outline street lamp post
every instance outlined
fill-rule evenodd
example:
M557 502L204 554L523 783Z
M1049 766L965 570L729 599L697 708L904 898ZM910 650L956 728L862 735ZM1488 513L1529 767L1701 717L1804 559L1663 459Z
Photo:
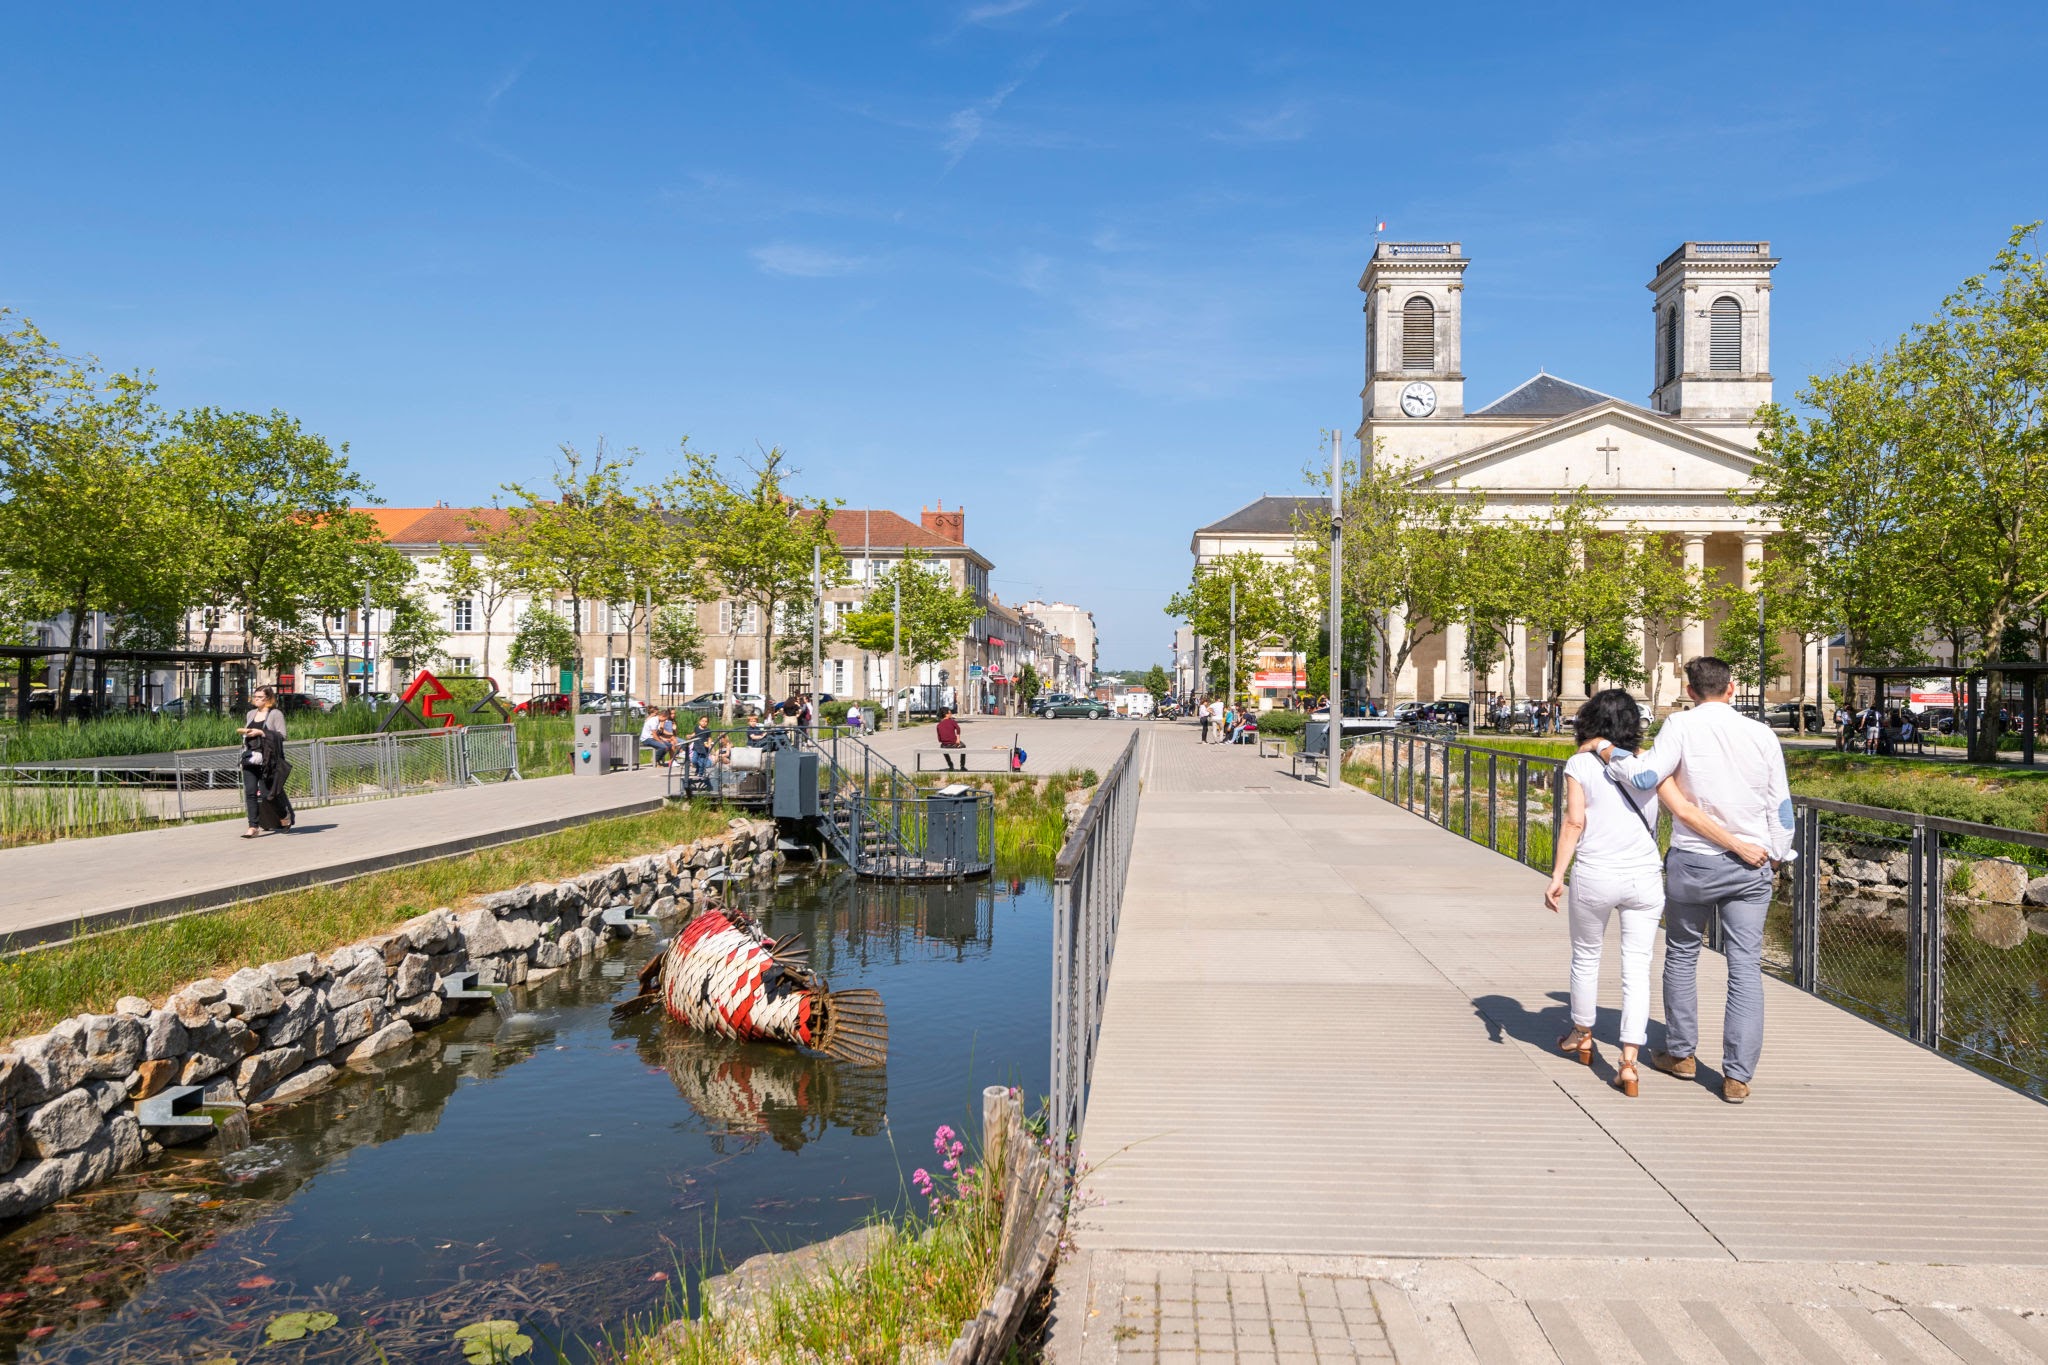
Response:
M1229 585L1230 636L1229 645L1228 689L1226 705L1232 707L1236 706L1237 690L1237 630L1236 626L1237 610L1237 594L1235 579Z
M1342 444L1341 427L1331 430L1332 457L1329 636L1329 706L1326 742L1328 761L1327 785L1334 791L1342 785L1342 630L1343 618L1341 596L1342 574Z
M1759 721L1767 723L1765 700L1765 687L1768 652L1766 617L1766 598L1760 590L1757 597L1758 610L1757 633L1757 659L1759 676L1757 702L1757 717Z

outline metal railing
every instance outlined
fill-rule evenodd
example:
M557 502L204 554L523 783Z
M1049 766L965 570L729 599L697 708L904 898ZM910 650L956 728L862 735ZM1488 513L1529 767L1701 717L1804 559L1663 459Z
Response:
M2048 1095L2048 911L2023 904L2027 885L2048 872L2048 834L1796 795L1793 859L1781 868L1764 936L1764 967L1797 987L1845 1006L1913 1040L2041 1095ZM1404 734L1377 738L1380 797L1540 871L1550 871L1562 812L1559 790L1563 761ZM1660 844L1667 842L1669 815L1660 818ZM1719 946L1718 925L1710 931L1709 946Z
M963 827L955 813L934 818L936 794L872 749L858 733L846 727L821 727L809 731L787 730L785 742L802 744L819 755L820 829L842 859L861 876L890 880L940 880L987 875L993 869L995 854L994 801L987 791L974 791L971 828Z
M1140 737L1134 733L1094 794L1080 820L1068 833L1055 864L1050 1128L1057 1155L1064 1159L1084 1117L1130 857L1139 797L1139 778L1134 768Z
M354 736L286 742L284 751L293 768L285 788L295 806L308 808L361 802L480 783L489 778L516 780L519 776L516 737L510 724ZM164 776L175 795L175 818L184 819L239 809L242 802L241 747L176 751Z

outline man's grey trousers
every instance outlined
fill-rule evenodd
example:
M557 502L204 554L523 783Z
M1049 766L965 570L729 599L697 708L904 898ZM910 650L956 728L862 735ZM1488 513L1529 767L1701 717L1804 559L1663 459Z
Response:
M1698 1039L1697 962L1713 914L1719 910L1728 981L1723 1040L1723 1075L1745 1083L1751 1080L1760 1054L1764 1023L1760 957L1766 916L1771 899L1774 879L1771 867L1752 868L1730 853L1706 855L1673 848L1666 860L1666 946L1662 980L1667 1053L1682 1057L1694 1055Z

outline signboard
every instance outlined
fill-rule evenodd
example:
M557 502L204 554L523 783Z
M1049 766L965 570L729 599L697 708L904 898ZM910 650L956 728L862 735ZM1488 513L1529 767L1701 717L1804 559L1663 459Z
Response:
M1909 691L1908 704L1915 707L1928 706L1955 706L1954 695L1949 691L1916 690Z
M460 724L454 712L443 712L437 708L443 703L453 702L453 696L433 673L422 668L402 694L400 700L403 705L413 705L417 699L419 715L428 722L428 727L453 728Z
M1254 674L1250 680L1250 686L1255 689L1270 689L1305 688L1307 684L1306 674L1298 671L1276 670L1265 670Z

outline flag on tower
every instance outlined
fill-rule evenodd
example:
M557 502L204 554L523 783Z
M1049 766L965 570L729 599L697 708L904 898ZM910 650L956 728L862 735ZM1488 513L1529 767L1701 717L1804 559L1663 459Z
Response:
M1376 225L1375 231L1381 233L1385 231L1387 226L1385 220L1379 220Z

